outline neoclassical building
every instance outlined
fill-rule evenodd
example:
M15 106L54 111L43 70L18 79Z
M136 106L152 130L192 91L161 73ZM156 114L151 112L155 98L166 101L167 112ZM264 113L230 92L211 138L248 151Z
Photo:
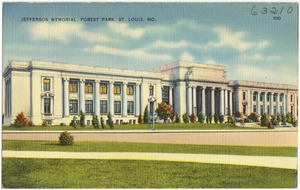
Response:
M41 124L43 120L54 125L62 123L69 124L74 115L78 115L81 109L86 115L86 123L91 124L93 113L107 120L107 115L110 111L116 124L127 122L132 124L137 123L138 116L143 114L145 108L149 103L149 97L155 97L154 110L158 103L165 102L172 105L174 112L181 115L185 113L190 115L202 112L207 116L215 113L232 114L239 112L248 115L253 112L260 114L264 113L273 114L289 112L297 117L298 113L298 91L297 86L259 82L227 80L225 66L202 64L192 62L180 61L155 68L148 71L141 71L109 68L88 66L42 61L34 60L29 62L12 60L3 72L3 111L4 125L11 124L18 113L22 112L35 124Z

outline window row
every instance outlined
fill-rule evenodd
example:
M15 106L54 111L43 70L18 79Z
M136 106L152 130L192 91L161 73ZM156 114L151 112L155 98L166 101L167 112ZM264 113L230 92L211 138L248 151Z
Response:
M262 102L264 98L264 94L260 94L259 99L261 102ZM256 101L257 99L257 94L254 94L253 92L253 101ZM246 100L246 92L243 92L242 99L245 100ZM266 102L267 100L269 103L271 96L270 94L269 94L266 96L267 98ZM281 94L279 97L279 101L281 102L283 101L283 97ZM273 97L273 102L276 102L276 98L278 97L274 96Z
M78 82L76 81L70 81L69 84L69 92L73 93L77 93L78 91ZM93 93L93 82L85 82L85 93ZM108 90L107 83L100 83L99 92L101 94L107 94ZM126 92L127 95L133 95L134 93L134 85L127 85ZM121 94L121 84L114 84L114 91L113 89L114 94Z
M70 100L69 103L69 110L70 114L78 114L79 109L78 108L78 100ZM106 100L100 100L100 114L107 114L108 112L108 101ZM89 114L93 114L93 100L86 100L85 103L85 113ZM121 110L122 106L121 101L114 101L114 114L116 115L121 114ZM127 101L127 114L134 114L134 102L132 101Z

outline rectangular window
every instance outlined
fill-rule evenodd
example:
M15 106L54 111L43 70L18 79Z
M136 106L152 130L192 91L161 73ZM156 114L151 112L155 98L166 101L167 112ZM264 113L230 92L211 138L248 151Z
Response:
M107 83L100 83L100 89L99 90L100 94L107 94Z
M257 94L253 93L253 101L256 101L256 98Z
M276 100L276 96L274 94L273 96L273 102L277 101Z
M270 106L267 106L267 114L270 115Z
M133 95L134 93L134 86L132 85L128 85L127 88L127 95Z
M243 92L243 100L246 100L246 92Z
M151 84L151 86L149 86L149 96L153 96L154 94L154 88Z
M162 90L162 102L169 104L169 87L168 86L164 86Z
M44 79L43 82L43 87L44 91L50 91L50 79Z
M69 105L69 110L70 114L78 114L78 100L70 100Z
M267 100L269 103L270 99L270 94L268 94L267 96Z
M115 84L114 87L114 94L121 94L121 85L119 84Z
M77 88L78 90L78 82L76 81L70 81L69 84L69 92L72 93L77 93L78 92Z
M44 114L51 114L51 99L49 98L44 98Z
M256 105L253 105L253 112L256 113L257 112L256 107Z
M283 96L282 95L278 96L281 98L279 99L281 103L283 100Z
M105 100L100 100L100 114L107 114L107 101Z
M246 115L246 105L243 105L243 114Z
M265 95L261 94L260 95L260 100L262 103L263 100L263 96Z
M280 108L280 114L283 114L283 109L281 105Z
M128 101L127 104L127 114L134 114L134 102L132 101Z
M293 106L291 106L291 115L294 115Z
M121 101L114 101L114 114L121 114Z
M291 95L291 102L293 102L293 95Z
M260 114L262 115L264 112L262 104L260 107Z
M93 83L91 82L86 82L85 85L85 93L93 93Z
M91 100L86 100L85 103L85 110L86 114L92 114L93 112L93 101Z
M276 106L273 106L273 114L277 114Z

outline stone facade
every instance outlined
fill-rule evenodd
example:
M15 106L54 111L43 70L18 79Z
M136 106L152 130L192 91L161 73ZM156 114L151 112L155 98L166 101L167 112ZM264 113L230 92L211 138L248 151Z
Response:
M225 115L241 112L248 116L251 112L272 114L279 113L291 113L297 117L298 103L298 86L245 81L232 81L226 79L226 71L224 66L201 64L190 62L180 61L152 69L148 71L141 71L96 67L34 60L29 62L12 60L3 73L3 105L4 125L9 125L21 110L35 124L41 124L43 120L53 124L69 123L73 117L79 114L80 110L86 113L86 123L91 125L92 115L96 114L107 120L107 114L111 112L115 123L137 123L138 116L143 114L145 107L149 104L148 97L156 97L155 109L158 103L165 102L172 105L175 113L182 115L203 112L206 116L219 112Z

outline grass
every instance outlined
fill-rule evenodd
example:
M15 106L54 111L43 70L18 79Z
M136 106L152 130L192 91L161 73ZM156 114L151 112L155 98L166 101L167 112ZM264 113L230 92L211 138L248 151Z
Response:
M146 143L104 142L76 142L71 146L62 146L57 143L59 142L49 141L29 141L7 140L2 140L2 150L37 151L55 151L78 152L157 152L180 153L191 153L220 154L243 155L251 155L274 156L288 156L297 157L297 148L293 147L261 147L239 146L227 146L205 145L195 145L173 144L156 144Z
M152 161L94 160L50 159L31 159L9 158L3 158L2 163L2 184L4 188L295 188L296 184L297 170L279 169L258 167L212 164L153 161Z
M155 129L158 130L185 130L183 129L192 130L224 130L228 129L233 130L241 130L254 129L252 128L238 127L232 124L213 124L207 123L209 124L193 123L162 123L160 124L155 124ZM96 129L92 126L91 125L83 127L78 126L76 129L70 126L61 126L53 125L55 126L50 126L46 127L42 126L28 126L24 127L6 126L2 126L2 131L9 130L18 130L22 131L39 130L43 131L60 130L66 130L70 131L75 130L93 130L98 131L107 130L111 130L107 124L103 130L100 126L100 129ZM119 125L115 125L113 130L150 130L151 128L151 124L124 124ZM263 128L254 128L257 129L267 129L262 127Z

